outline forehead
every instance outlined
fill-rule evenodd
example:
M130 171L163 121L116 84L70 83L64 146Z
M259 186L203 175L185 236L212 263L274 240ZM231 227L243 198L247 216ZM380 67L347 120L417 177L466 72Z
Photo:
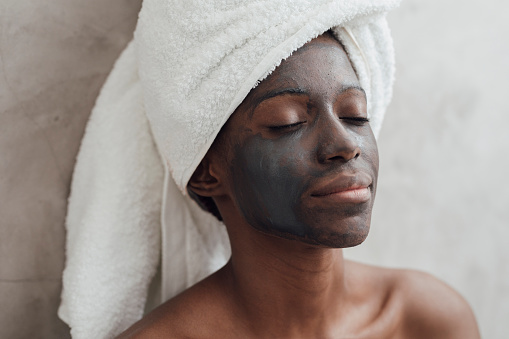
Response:
M339 80L344 77L349 78L348 80L357 80L357 79L347 55L340 43L330 35L322 35L312 40L293 53L290 57L283 61L267 79L267 84L279 78L289 78L297 80L303 80L307 79L312 80L323 79L335 77Z
M265 79L255 88L251 91L239 108L249 108L246 106L254 106L263 98L272 92L288 89L295 90L308 94L311 99L318 97L333 97L341 88L348 87L359 87L359 82L347 55L340 43L333 37L329 34L324 34L310 41L296 51L288 58L282 61L280 65Z

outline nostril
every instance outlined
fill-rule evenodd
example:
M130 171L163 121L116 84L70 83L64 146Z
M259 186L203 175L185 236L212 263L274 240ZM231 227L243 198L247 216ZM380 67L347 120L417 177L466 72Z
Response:
M317 145L318 159L321 163L330 162L347 162L351 160L359 158L362 153L357 139L346 131L340 123L337 129L324 129L328 132L321 135Z
M345 147L343 144L343 147L338 147L334 149L330 149L326 152L319 156L320 162L332 162L341 161L346 162L352 160L358 159L361 154L359 148L355 147Z
M331 161L340 160L345 160L345 158L341 155L333 155L335 156L331 156L327 158L325 159Z

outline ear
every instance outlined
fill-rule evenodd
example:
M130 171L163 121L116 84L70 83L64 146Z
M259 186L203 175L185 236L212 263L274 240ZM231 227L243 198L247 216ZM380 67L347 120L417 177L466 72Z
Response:
M190 179L188 183L188 188L192 190L196 194L207 197L211 197L219 195L222 193L222 183L219 176L211 162L206 155L205 157L200 163L194 172Z

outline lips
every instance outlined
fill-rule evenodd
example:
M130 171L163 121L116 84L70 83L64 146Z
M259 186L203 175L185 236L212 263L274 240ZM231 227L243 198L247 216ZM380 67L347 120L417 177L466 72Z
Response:
M371 187L372 181L369 175L360 172L353 174L341 174L331 179L319 184L315 189L313 189L310 195L314 198L323 199L332 199L341 202L348 202L359 203L367 201L371 198Z

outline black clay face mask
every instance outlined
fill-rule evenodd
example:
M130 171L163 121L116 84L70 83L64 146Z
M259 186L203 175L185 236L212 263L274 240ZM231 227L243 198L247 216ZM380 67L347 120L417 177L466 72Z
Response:
M254 89L234 114L227 130L235 135L229 164L234 202L244 218L252 227L264 233L323 246L346 247L357 245L367 237L375 192L378 167L378 155L375 140L367 119L366 99L346 54L338 42L331 37L321 36L305 45L286 60L265 80Z

